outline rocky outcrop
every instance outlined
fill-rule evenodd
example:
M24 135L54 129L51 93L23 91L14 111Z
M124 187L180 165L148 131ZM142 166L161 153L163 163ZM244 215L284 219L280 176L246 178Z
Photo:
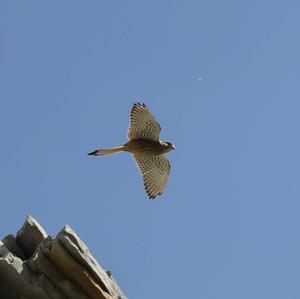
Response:
M49 237L36 220L29 216L26 220L22 228L17 232L16 237L9 235L4 238L0 243L0 298L11 299L64 299L68 298L77 299L126 299L126 297L118 287L110 272L103 270L89 251L87 247L71 228L67 225L58 233L56 237Z

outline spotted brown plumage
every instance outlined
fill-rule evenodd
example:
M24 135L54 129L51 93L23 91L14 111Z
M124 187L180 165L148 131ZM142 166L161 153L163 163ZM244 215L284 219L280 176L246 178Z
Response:
M159 124L152 115L148 109L145 104L135 103L132 108L130 115L130 125L128 131L128 140L142 139L155 141L159 141L159 136L161 129Z
M153 199L162 194L166 186L170 170L170 163L164 154L176 148L172 143L160 141L159 137L161 129L160 125L155 119L145 104L135 103L131 109L130 118L130 123L128 131L128 142L123 145L107 149L96 150L88 154L96 156L125 151L132 154L140 170L143 177L144 185L146 191L150 199Z
M142 174L144 183L145 189L150 199L154 199L157 196L162 194L167 183L170 170L170 163L168 159L163 155L144 154L140 153L141 154L132 154Z

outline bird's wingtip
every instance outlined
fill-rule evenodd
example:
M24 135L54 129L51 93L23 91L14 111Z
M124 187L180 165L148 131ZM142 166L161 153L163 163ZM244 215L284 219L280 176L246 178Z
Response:
M143 103L139 102L136 102L132 105L135 106L141 106L145 107L147 106Z

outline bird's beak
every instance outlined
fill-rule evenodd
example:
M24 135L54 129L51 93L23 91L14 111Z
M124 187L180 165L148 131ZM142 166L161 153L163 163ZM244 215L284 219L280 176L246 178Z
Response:
M176 145L172 144L172 149L175 150L175 146Z

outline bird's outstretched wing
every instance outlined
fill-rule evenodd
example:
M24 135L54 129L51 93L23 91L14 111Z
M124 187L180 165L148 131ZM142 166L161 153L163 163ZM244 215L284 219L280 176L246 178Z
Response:
M141 172L143 177L144 185L146 191L150 199L155 199L155 197L162 194L164 190L167 183L170 170L170 163L168 159L163 155L136 154L133 154L135 160Z
M128 131L128 140L141 139L156 141L159 141L159 136L161 128L159 124L152 115L148 108L147 108L145 104L135 103L132 108L130 115L130 123Z

